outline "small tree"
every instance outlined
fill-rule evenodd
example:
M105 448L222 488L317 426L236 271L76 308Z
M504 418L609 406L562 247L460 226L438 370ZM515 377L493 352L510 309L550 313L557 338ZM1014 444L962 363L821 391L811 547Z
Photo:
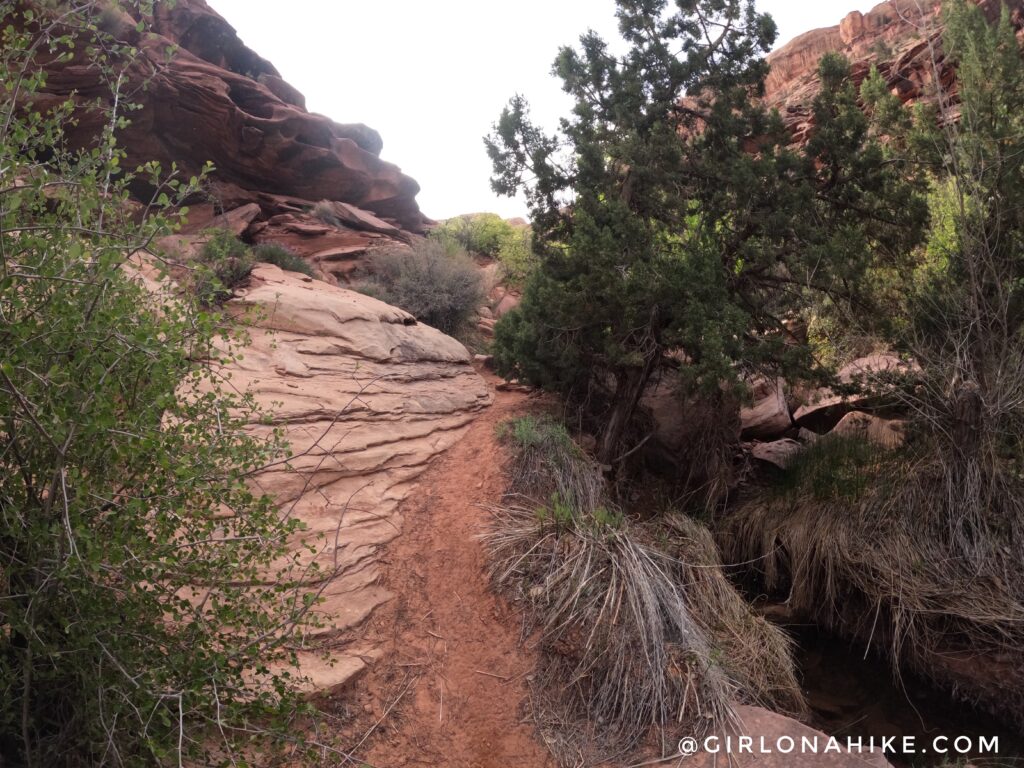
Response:
M0 79L5 95L0 111L0 524L0 763L32 766L240 764L264 735L281 735L298 702L291 690L291 642L304 622L311 599L299 585L305 573L288 559L285 542L297 526L248 484L249 475L282 453L280 438L266 443L246 435L242 427L258 415L252 398L230 394L217 373L230 355L216 351L234 343L213 314L200 311L188 296L153 296L138 279L143 251L171 222L153 213L198 188L199 180L160 179L156 166L131 174L122 169L115 131L125 123L125 68L145 65L133 47L98 29L100 21L122 18L106 3L27 4L2 0ZM103 111L106 126L95 145L79 152L66 148L62 130L77 108L68 101L44 113L32 109L47 80L45 62L56 60L96 68L114 92L84 108ZM140 225L126 189L133 180L146 180L157 191Z
M807 289L853 298L858 276L878 253L898 249L918 235L924 210L870 133L842 58L828 57L822 66L823 92L814 105L817 133L804 151L793 150L780 119L751 102L768 70L762 57L775 38L775 23L742 0L619 0L618 17L628 51L617 58L594 32L582 37L580 49L562 49L554 68L576 105L557 138L546 136L530 123L526 101L516 96L502 115L486 145L495 167L494 190L509 195L525 189L534 222L534 241L542 264L527 286L520 309L501 320L496 328L495 355L499 370L588 402L598 415L600 459L611 464L630 450L624 436L648 382L670 353L689 383L713 392L738 374L737 366L808 368L807 350L784 344L783 313L800 304Z
M920 108L912 131L902 134L909 157L931 170L933 182L933 221L923 263L908 291L909 322L892 340L915 357L923 367L923 386L905 394L932 469L934 502L927 503L928 516L959 554L990 568L1012 550L992 545L992 539L1018 543L1024 527L1021 482L1024 475L1024 187L1024 64L1007 6L993 24L974 3L952 0L943 7L945 65L956 68L952 86L943 77L931 103ZM942 58L933 48L932 63L938 76Z

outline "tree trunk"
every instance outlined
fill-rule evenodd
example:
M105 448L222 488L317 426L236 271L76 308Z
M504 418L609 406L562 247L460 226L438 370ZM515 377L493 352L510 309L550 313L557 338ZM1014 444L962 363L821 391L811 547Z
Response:
M967 382L956 392L953 407L954 422L953 427L953 435L955 447L963 457L975 457L980 449L984 404L978 386L972 382Z
M626 450L623 441L626 430L638 406L661 353L651 353L642 368L629 368L616 373L616 387L608 420L603 430L598 446L598 459L602 464L613 466Z

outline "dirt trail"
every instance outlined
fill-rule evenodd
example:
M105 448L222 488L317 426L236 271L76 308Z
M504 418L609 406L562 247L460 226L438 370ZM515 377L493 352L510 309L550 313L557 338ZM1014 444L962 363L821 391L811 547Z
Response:
M484 551L476 536L485 524L485 513L476 504L497 500L503 494L505 453L496 436L496 425L528 410L527 396L518 392L496 392L494 405L478 417L461 440L443 456L417 481L417 489L402 508L402 533L389 547L384 559L385 586L398 596L377 611L363 632L384 648L384 656L354 687L363 710L358 720L379 723L355 754L376 768L399 766L450 766L454 768L546 768L554 764L538 740L526 712L527 679L534 667L535 655L520 643L522 617L488 590Z

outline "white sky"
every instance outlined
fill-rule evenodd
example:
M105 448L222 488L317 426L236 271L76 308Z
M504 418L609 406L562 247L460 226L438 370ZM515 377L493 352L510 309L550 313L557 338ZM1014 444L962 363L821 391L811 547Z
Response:
M286 80L305 94L308 108L342 122L363 122L381 133L384 143L383 158L398 165L423 188L417 199L424 214L439 219L470 212L493 211L507 217L526 215L523 202L493 195L489 183L491 168L482 141L510 97L519 91L530 101L535 121L551 130L570 105L550 70L559 46L573 44L590 27L608 40L618 39L613 0L519 0L509 4L485 0L290 0L286 4L249 0L209 0L210 5L229 21L247 45L276 66ZM771 13L779 27L779 45L810 29L837 24L851 10L867 11L876 3L857 0L758 0L759 9Z

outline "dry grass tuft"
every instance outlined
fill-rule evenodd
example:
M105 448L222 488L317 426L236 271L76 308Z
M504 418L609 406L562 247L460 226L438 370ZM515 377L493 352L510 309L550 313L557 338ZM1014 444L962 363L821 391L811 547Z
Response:
M572 713L609 726L608 736L631 746L651 728L679 722L690 733L700 733L730 720L734 686L721 666L715 662L703 628L690 611L680 562L636 541L626 529L601 529L578 524L568 527L538 526L537 514L532 508L512 505L491 508L495 527L486 540L493 559L492 578L497 589L528 601L546 653L542 677Z
M593 510L603 505L605 486L602 474L562 426L549 417L528 415L501 425L499 435L512 443L515 449L509 472L510 478L508 492L544 505L554 494L565 504L576 510Z
M806 706L793 663L793 642L786 632L752 611L749 604L725 575L714 538L709 529L689 517L673 514L662 523L669 532L668 551L682 567L691 610L711 641L713 657L722 666L735 687L737 698L744 704L760 706L798 718L806 715Z
M757 703L796 713L803 709L786 636L753 614L723 575L713 540L705 528L683 516L659 523L657 531L629 524L604 498L601 469L575 445L561 426L549 421L529 418L506 426L505 433L518 447L511 465L511 493L504 504L491 506L492 526L484 538L491 557L491 578L496 589L528 606L529 632L538 631L544 658L534 688L534 707L542 721L567 724L561 729L549 729L547 741L563 754L603 751L604 757L631 748L651 733L660 733L663 745L672 745L678 736L704 734L733 722L733 701Z
M997 465L943 460L943 454L924 445L894 454L828 442L813 449L788 472L790 483L782 489L755 495L724 519L719 538L728 561L745 563L764 589L784 597L790 609L844 635L854 637L887 656L893 663L906 665L998 715L1024 726L1024 572L1024 481ZM965 677L957 655L973 658L975 666L1001 660L1017 672L1003 677L989 673L980 678Z

